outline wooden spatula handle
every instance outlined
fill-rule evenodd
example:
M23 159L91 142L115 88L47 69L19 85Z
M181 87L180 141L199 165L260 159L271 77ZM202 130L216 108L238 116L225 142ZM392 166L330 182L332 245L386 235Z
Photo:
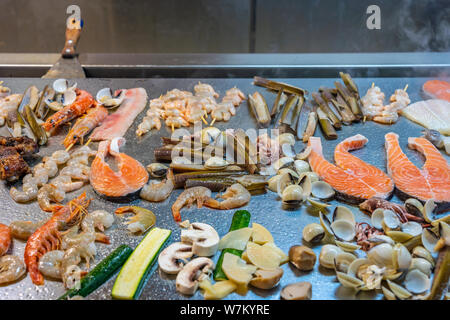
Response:
M66 28L65 37L66 38L65 45L62 51L62 56L65 58L72 58L78 55L75 50L78 41L81 33L81 28L80 24L75 21L73 22L74 26L69 26Z

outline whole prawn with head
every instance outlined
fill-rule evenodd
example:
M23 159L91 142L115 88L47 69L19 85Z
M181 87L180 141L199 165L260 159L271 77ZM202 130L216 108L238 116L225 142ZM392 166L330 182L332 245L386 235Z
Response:
M87 208L91 200L86 198L86 194L84 193L78 197L72 200L66 206L57 205L53 206L52 209L53 215L46 223L39 228L29 237L25 247L24 260L32 281L35 285L42 285L44 282L44 278L39 269L39 260L46 252L59 249L61 245L61 231L65 230L75 225L79 224L87 213Z

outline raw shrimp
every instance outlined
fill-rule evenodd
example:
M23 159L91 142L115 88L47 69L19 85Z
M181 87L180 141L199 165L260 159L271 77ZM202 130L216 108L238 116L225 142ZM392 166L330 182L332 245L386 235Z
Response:
M27 182L29 183L24 183L22 187L22 191L20 191L14 187L13 186L10 190L10 195L12 199L16 202L21 203L25 203L36 199L38 194L38 187L36 183L32 182Z
M189 122L184 119L185 118L179 117L174 117L170 116L172 117L168 117L165 122L168 127L181 128L179 127L185 126L189 126Z
M142 121L139 125L137 130L136 131L136 136L140 136L146 133L152 129L155 128L160 131L161 126L161 122L160 118L152 114L145 117L144 117Z
M175 221L180 222L181 220L180 210L185 206L189 206L196 201L198 208L201 208L204 202L211 197L211 190L205 187L199 186L198 187L194 187L187 189L181 193L177 199L172 206L172 211L173 217Z
M53 206L52 209L53 215L47 222L33 233L29 238L25 247L24 260L33 283L37 285L41 285L44 283L44 279L38 268L38 264L40 259L46 252L59 249L61 244L61 238L60 231L68 228L69 227L78 224L86 214L86 209L90 202L85 193L72 200L66 206Z
M143 233L145 232L154 225L156 221L156 217L153 212L147 209L141 207L135 206L127 206L119 208L114 212L117 214L122 214L127 212L131 212L135 214L135 215L127 220L126 224L128 224L128 230L133 233Z
M10 246L11 242L11 232L10 228L6 225L2 224L0 224L0 256L4 255L8 250Z
M79 227L75 226L64 233L62 240L62 248L66 249L70 247L76 246L87 245L96 241L108 244L110 243L109 237L101 233L95 231L96 226L100 230L104 230L104 228L112 225L111 220L112 215L106 212L107 215L101 212L94 212L92 213L88 213L81 223L81 228L82 232L78 233Z
M140 193L140 197L148 201L155 202L159 202L165 200L171 193L174 188L174 176L172 170L168 170L166 179L159 183L152 183L152 181L143 187Z
M55 177L57 175L58 171L58 166L55 160L50 157L44 157L43 159L44 167L47 171L47 174L49 178Z
M65 107L48 118L44 124L42 124L43 128L47 131L49 131L58 127L63 124L68 122L77 117L85 113L95 102L94 98L87 91L81 90L76 88L75 91L77 96L75 101L71 104Z
M96 155L97 153L97 151L93 150L86 145L82 146L73 151L71 155L70 154L71 159L82 156L86 156L91 157Z
M11 231L11 234L14 239L15 238L23 240L27 240L37 229L45 223L45 221L38 222L26 221L12 221L9 226Z
M227 102L223 102L218 104L216 108L212 111L211 115L213 119L216 119L216 121L228 121L231 117L231 115L235 115L236 114L236 110L232 102L228 101Z
M86 267L89 268L90 260L93 260L96 253L95 247L92 242L89 246L84 246L84 245L72 247L65 251L64 256L61 263L61 274L63 282L66 288L69 289L73 288L82 277L86 272L81 270L77 265L84 259L86 262Z
M239 106L242 101L245 100L245 96L238 88L234 87L226 91L226 93L224 97L222 98L222 102L230 102L235 106Z
M79 119L77 121L71 129L67 135L63 142L64 147L67 148L76 143L96 127L108 116L108 112L106 108L101 105L97 105L92 108L88 109L85 115Z
M63 201L65 197L65 191L60 185L46 184L38 190L37 200L40 207L43 211L51 212L53 208L53 206L50 202L55 202L59 203Z
M62 169L61 168L60 175L64 175L69 176L73 179L85 181L89 181L90 168L89 166L80 163L76 164L72 164L71 166L67 166Z
M0 258L0 285L18 280L26 271L25 265L20 259L19 257L12 255L5 255Z
M204 111L203 106L197 99L193 98L188 101L188 103L186 113L186 117L189 122L194 123L198 121L201 121L201 117L205 115L205 109Z
M204 83L199 82L198 84L194 86L194 90L196 94L196 95L200 95L211 96L215 98L218 98L219 96L220 95L216 92L215 91L211 85Z
M205 200L204 205L212 208L225 210L230 209L241 207L245 205L250 201L251 195L247 189L239 183L235 183L228 188L219 198L226 199L221 202L211 198Z
M114 220L114 215L104 210L96 210L87 214L92 218L95 228L96 228L102 232L106 229L111 227L113 225L115 218Z
M59 175L59 176L54 179L53 178L52 184L58 189L64 190L65 193L71 192L79 189L82 188L85 183L84 181L72 181L71 177L67 175Z
M46 253L42 256L39 262L38 268L41 273L45 276L50 278L59 280L62 278L61 273L61 266L64 255L64 250L54 250Z

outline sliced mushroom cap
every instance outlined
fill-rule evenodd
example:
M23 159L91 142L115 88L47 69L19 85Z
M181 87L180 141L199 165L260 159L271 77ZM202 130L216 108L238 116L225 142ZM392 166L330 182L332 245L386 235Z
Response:
M277 268L273 270L267 270L259 269L254 273L254 277L250 282L251 285L257 288L262 289L270 289L276 286L280 280L283 275L283 269L278 267L279 268Z
M160 269L166 273L171 274L176 274L182 270L184 264L187 260L193 256L192 246L191 245L179 242L177 242L172 244L163 250L160 254L158 258L158 262Z
M203 257L199 257L192 260L184 266L182 270L178 274L176 278L176 288L178 292L188 295L193 295L196 291L198 289L199 281L214 268L214 263L211 259Z
M214 228L208 224L195 222L195 223L190 224L189 228L181 231L181 241L187 243L192 244L193 253L199 256L211 256L215 254L218 248L220 238L218 234Z

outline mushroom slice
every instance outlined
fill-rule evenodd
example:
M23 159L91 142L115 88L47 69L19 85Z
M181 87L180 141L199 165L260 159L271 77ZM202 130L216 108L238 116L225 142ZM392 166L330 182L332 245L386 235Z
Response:
M188 295L193 295L196 291L198 289L199 281L214 268L214 263L211 259L203 257L199 257L192 260L186 264L178 274L176 278L176 288L178 292Z
M213 256L216 252L218 248L220 239L218 234L215 229L211 226L207 224L195 222L190 224L189 228L181 231L181 241L187 243L192 244L192 250L195 255L203 257L206 256Z
M271 234L265 227L257 223L253 223L252 226L252 233L251 237L253 242L257 243L262 245L268 242L274 242L273 236Z
M276 286L280 280L284 273L282 268L278 267L277 269L271 270L258 269L254 274L254 278L250 281L250 284L255 287L261 289L270 289Z
M163 250L160 254L158 258L158 264L161 270L168 274L176 274L182 269L184 264L187 260L193 256L192 247L191 245L186 244L179 242L175 242Z
M231 280L238 284L242 285L246 285L252 280L252 276L256 271L258 267L251 265L248 264L242 259L240 257L230 253L226 252L222 264L222 268L226 276Z
M251 236L253 231L252 228L246 227L247 228L243 228L232 231L228 233L220 240L219 245L219 250L222 250L226 248L240 250L244 250Z
M426 274L417 269L412 269L414 270L409 271L405 278L404 284L407 290L415 294L423 293L423 292L427 291L430 287L430 280Z

